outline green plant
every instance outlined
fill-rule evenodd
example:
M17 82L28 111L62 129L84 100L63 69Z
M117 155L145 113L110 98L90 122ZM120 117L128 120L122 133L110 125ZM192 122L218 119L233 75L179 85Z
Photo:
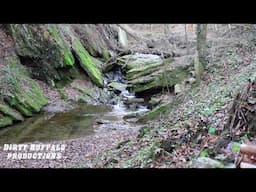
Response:
M142 127L139 131L138 137L141 138L143 137L150 132L150 130L147 126L143 126L145 127Z
M234 143L232 147L232 151L237 152L241 151L240 150L240 144L238 143Z
M200 157L209 157L209 151L210 150L206 149L204 150L200 153Z
M216 130L216 128L214 127L210 127L208 131L208 132L210 135L214 135Z

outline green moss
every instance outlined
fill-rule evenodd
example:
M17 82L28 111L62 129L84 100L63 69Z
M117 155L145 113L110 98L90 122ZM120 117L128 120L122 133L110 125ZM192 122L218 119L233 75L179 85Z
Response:
M23 106L23 105L18 103L18 104L15 105L16 109L20 111L21 114L27 117L33 116L33 113L29 110Z
M3 127L5 127L13 124L13 120L9 117L1 117L0 115L0 128Z
M18 59L13 58L9 60L8 61L7 69L6 67L5 79L7 79L7 83L11 88L8 95L5 98L10 106L17 109L22 115L27 116L31 116L34 112L39 112L42 106L47 104L47 100L36 81L35 81L29 77L27 72L26 72L25 68L23 68ZM6 108L1 107L6 112L4 113L10 116L12 115L14 120L23 120L22 116L18 116L14 117L14 113L11 113L11 108L10 108L7 113Z
M69 48L68 47L68 46L63 37L64 36L60 36L57 29L56 25L52 24L50 24L48 28L48 29L52 36L55 41L61 46L64 57L64 61L66 65L68 65L72 66L74 63L74 59L72 54Z
M175 68L177 69L172 70L164 71L154 75L154 74L150 76L142 77L136 79L128 82L130 85L132 91L136 92L140 92L148 90L155 89L163 87L169 87L182 82L188 75L188 70L185 70L187 69L180 67Z
M58 33L57 28L55 24L49 24L49 25L48 29L54 39L57 43L60 43L61 40Z
M162 114L166 113L168 109L170 104L166 104L161 106L160 106L151 111L148 112L140 118L139 118L138 122L144 122L154 119Z
M103 87L103 79L101 71L99 69L93 61L91 57L85 49L79 40L78 41L77 39L73 41L73 48L78 57L79 58L81 67L85 70L94 83L99 87Z
M150 111L146 113L141 117L138 120L139 123L144 123L146 122L157 118L161 115L163 115L167 113L173 108L178 105L182 102L182 98L177 98L171 103L169 103L163 104L157 107L151 111Z
M126 75L127 79L129 80L134 79L138 77L147 75L152 73L157 70L160 66L164 65L164 63L162 62L157 62L155 63L150 63L149 65L141 66L143 67L134 68L128 71Z
M103 52L103 57L104 61L108 61L110 59L110 55L108 50L106 49L104 49Z
M146 126L145 126L141 128L140 128L138 136L138 138L142 138L143 137L150 132L150 128Z
M14 110L7 105L5 104L1 104L0 102L0 112L2 112L4 114L9 116L13 119L17 121L23 121L24 119L20 113Z
M64 55L64 60L66 64L67 65L71 65L71 67L74 63L74 60L72 55L69 54L71 53L66 52Z

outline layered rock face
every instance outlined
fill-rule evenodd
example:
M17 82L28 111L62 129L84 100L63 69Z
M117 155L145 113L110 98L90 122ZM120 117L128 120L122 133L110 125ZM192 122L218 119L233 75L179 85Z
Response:
M117 49L117 42L116 31L109 25L94 25L44 24L10 24L0 28L1 43L0 52L0 127L4 127L12 124L17 121L23 121L25 117L29 117L38 112L48 103L47 97L43 93L38 84L34 79L37 79L45 82L50 86L54 88L65 85L70 82L83 73L93 85L88 87L92 90L96 89L101 89L105 86L102 72L103 66L103 62L109 59L110 55L115 53Z

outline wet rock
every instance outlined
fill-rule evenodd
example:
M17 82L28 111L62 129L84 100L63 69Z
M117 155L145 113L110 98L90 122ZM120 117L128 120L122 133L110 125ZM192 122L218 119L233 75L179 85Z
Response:
M193 160L189 163L189 167L192 168L224 168L224 165L220 162L207 157L200 157L198 158Z
M127 85L126 85L122 83L114 82L112 82L107 85L115 90L122 92L126 90Z
M107 124L112 123L108 120L106 120L100 119L95 122L98 124Z
M124 103L128 105L136 103L144 103L144 99L142 98L137 98L133 97L135 98L128 98L124 100Z
M126 122L131 123L136 123L138 119L136 118L130 118L128 119L124 119Z
M137 117L141 114L134 112L136 113L132 113L124 116L123 119L125 120L133 118L139 118Z

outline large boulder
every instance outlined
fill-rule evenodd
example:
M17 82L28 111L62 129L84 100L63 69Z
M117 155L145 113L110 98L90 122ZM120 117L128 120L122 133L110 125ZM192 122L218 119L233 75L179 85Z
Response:
M124 65L125 70L126 68L126 77L128 80L128 88L133 92L138 93L146 91L150 91L166 87L171 87L183 81L188 77L189 73L189 69L191 65L190 63L177 63L171 58L163 60L157 55L145 54L137 54L125 56Z
M55 81L67 78L57 69L68 66L72 66L74 63L74 59L72 54L67 40L65 39L61 29L57 25L51 24L47 25L33 24L11 24L10 26L12 38L14 39L16 51L20 58L23 64L26 64L29 68L34 76L39 79L43 80L50 84L54 85L54 81Z

